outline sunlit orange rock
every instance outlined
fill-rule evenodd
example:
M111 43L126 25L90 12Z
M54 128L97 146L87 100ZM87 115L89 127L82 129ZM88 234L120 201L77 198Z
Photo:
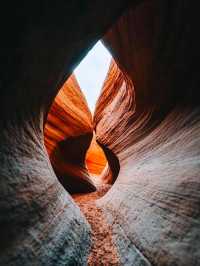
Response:
M23 6L13 0L12 7L6 2L1 4L1 23L0 114L0 265L14 266L41 265L88 265L89 250L93 249L92 265L122 265L193 266L200 265L200 170L200 89L199 61L200 56L199 23L199 2L183 0L163 1L158 0L140 1L113 0L77 1L23 1ZM106 81L98 102L94 122L97 140L103 149L108 161L108 167L101 176L103 182L114 183L112 187L104 197L85 206L85 217L63 186L59 183L53 170L44 144L43 131L46 115L59 89L95 41L103 36L112 25L104 40L111 51L117 66L113 63ZM63 137L62 129L56 138L55 130L48 135L55 137L46 143L55 171L62 176L70 172L71 176L68 183L73 182L72 188L82 183L88 189L89 182L83 183L85 166L80 163L92 137L90 130L81 135ZM113 24L129 2L136 3L114 26ZM106 252L113 248L114 254ZM71 134L70 127L65 131ZM72 114L70 123L74 123ZM61 142L54 144L61 137ZM64 128L66 124L59 122Z
M88 150L86 154L86 163L89 173L94 176L99 176L102 172L104 169L107 163L107 160L105 155L103 151L96 141L96 137L94 133L92 141Z
M117 156L118 152L126 145L127 139L125 138L127 133L127 127L131 122L132 115L134 114L134 92L131 80L126 77L122 72L117 65L113 59L111 64L105 81L99 98L97 102L94 117L94 128L96 132L96 138L99 143L102 147L107 157L108 163L107 167L101 175L102 181L110 184L114 182L119 172L119 160Z
M54 170L58 178L65 188L71 193L76 192L95 190L95 187L90 178L86 167L85 166L85 155L91 141L93 133L92 121L92 117L85 98L76 80L74 75L72 75L63 86L54 101L49 111L44 131L45 143Z

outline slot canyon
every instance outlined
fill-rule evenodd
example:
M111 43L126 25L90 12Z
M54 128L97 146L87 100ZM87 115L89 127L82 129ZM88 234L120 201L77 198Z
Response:
M171 266L200 266L200 104L199 81L200 41L198 37L199 25L199 1L179 0L107 0L32 1L1 3L1 20L0 115L0 266L80 265ZM95 106L94 115L90 110L84 94L74 72L77 66L100 39L113 56Z

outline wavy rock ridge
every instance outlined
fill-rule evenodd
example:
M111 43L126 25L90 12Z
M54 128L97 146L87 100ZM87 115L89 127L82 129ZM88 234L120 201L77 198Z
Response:
M92 117L85 98L80 89L74 75L72 75L63 86L55 99L49 111L44 131L45 141L45 145L49 154L52 165L58 178L64 187L71 193L87 191L94 191L95 187L90 177L85 164L85 160L86 152L89 147L93 134Z
M2 36L0 54L1 59L0 74L0 158L0 231L1 235L0 242L0 265L50 265L85 265L91 244L90 235L91 228L79 209L70 196L58 181L52 168L44 143L43 129L48 110L60 88L70 75L75 66L87 52L93 43L101 37L111 25L122 13L128 5L128 0L103 1L86 1L80 6L80 1L72 1L48 2L35 0L21 3L12 2L12 9L8 3L2 3L1 7L0 26Z
M119 159L120 171L117 180L112 188L97 204L103 211L112 227L113 233L122 265L198 265L200 261L199 245L200 221L200 189L199 163L200 153L200 133L199 80L196 70L199 56L195 34L197 28L195 7L187 1L173 1L173 3L158 1L146 1L135 8L129 10L105 36L105 42L111 51L121 71L116 69L116 65L112 66L99 99L95 113L95 125L97 140L112 150ZM107 85L110 81L111 86Z
M96 141L96 137L93 133L93 127L92 116L87 104L85 97L81 91L81 90L73 73L65 83L56 97L49 111L45 125L44 131L45 143L53 168L59 180L68 192L72 193L91 192L96 190L95 184L98 185L105 182L101 177L98 177L104 169L107 163L106 157L103 151Z
M86 1L80 7L80 1L48 2L48 5L40 1L29 2L19 9L19 3L13 3L13 8L2 7L1 25L3 38L0 52L3 64L1 68L0 157L0 234L0 265L41 265L110 265L114 264L129 265L200 265L199 241L200 235L200 181L199 172L200 150L199 53L200 41L197 37L199 16L198 2L182 0L166 1L153 0L147 1L110 1ZM86 217L56 178L44 145L43 134L44 119L55 96L76 65L95 41L103 36L109 30L104 39L114 58L97 105L93 123L97 140L105 152L109 165L100 177L104 183L112 183L116 180L111 189L100 199L84 203L81 207ZM65 148L78 142L70 140L58 149L67 160L71 159ZM109 245L113 244L113 250L105 250L107 243L101 239L107 229ZM118 17L131 2L133 6L117 21ZM84 168L80 156L76 164ZM81 169L78 181L83 181L83 173ZM61 159L56 152L55 157L59 165ZM49 153L52 145L50 140L47 144ZM8 14L16 22L7 21ZM102 220L105 229L103 233L100 227ZM80 150L80 154L85 154L85 148ZM114 255L110 262L108 253ZM83 121L90 121L88 114ZM8 26L5 31L5 20Z

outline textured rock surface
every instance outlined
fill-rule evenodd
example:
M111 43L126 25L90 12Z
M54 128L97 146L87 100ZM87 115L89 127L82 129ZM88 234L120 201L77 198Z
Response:
M72 75L63 86L56 97L49 111L44 131L45 141L45 145L49 154L52 165L57 176L60 181L67 190L72 193L75 192L94 191L95 187L90 179L89 174L85 166L85 158L86 152L89 147L93 135L92 116L88 108L86 100L79 87L74 75Z
M55 176L44 145L43 134L44 119L53 100L61 86L70 75L73 69L96 40L101 37L122 12L129 1L120 0L107 2L103 0L87 1L70 1L49 2L36 0L22 3L12 3L12 9L9 3L2 3L0 20L1 38L0 56L1 60L0 71L0 192L0 265L85 265L90 243L90 227L73 200L60 184Z
M86 163L89 173L97 177L101 174L105 167L107 163L107 160L105 155L103 151L96 141L96 137L94 133L92 141L86 155Z
M52 102L63 83L70 75L74 67L96 40L101 37L129 2L125 0L105 1L72 1L47 2L35 0L21 4L13 2L12 7L2 4L0 22L2 40L0 54L1 58L0 75L0 219L0 265L85 265L89 262L99 265L98 257L109 266L109 255L117 265L120 259L122 265L200 265L200 246L200 127L199 86L199 5L197 1L180 0L168 1L151 0L147 1L131 1L139 3L114 26L104 39L121 70L113 62L96 110L94 121L97 138L107 155L109 166L102 175L102 180L112 184L116 176L116 163L120 166L119 176L113 186L103 198L90 205L83 206L86 215L92 226L92 230L80 210L55 176L44 145L43 132L44 121ZM107 231L107 242L101 240ZM66 144L73 145L73 138ZM111 249L104 250L108 243ZM90 257L88 250L92 246ZM93 220L97 215L97 223Z
M97 207L95 201L102 196L110 189L110 185L101 185L96 191L92 193L88 193L80 195L73 195L74 200L75 200L91 225L92 233L91 239L92 241L92 245L88 259L87 263L89 266L98 265L116 265L114 266L120 265L120 261L117 249L114 243L113 238L112 225L107 223L106 218L101 209L101 208Z
M108 183L113 183L117 176L120 168L118 158L114 155L119 153L128 144L127 142L128 138L125 136L129 133L132 115L134 114L134 93L132 83L121 71L117 65L113 60L110 67L108 72L107 77L104 83L100 97L97 102L94 117L94 128L96 132L96 138L99 143L103 148L108 160L109 165L102 174L101 178Z
M98 141L110 148L118 156L120 164L120 173L114 185L104 197L98 201L97 206L101 207L107 217L107 221L112 225L113 233L122 265L200 265L199 241L200 237L200 142L199 71L199 42L195 36L198 29L198 18L197 5L188 1L144 1L122 18L109 32L105 38L106 44L110 49L124 74L118 73L118 77L112 86L114 90L104 87L95 113L96 133Z

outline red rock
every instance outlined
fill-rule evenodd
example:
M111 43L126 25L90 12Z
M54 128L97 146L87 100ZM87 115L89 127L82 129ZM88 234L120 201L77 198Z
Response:
M91 175L98 176L100 175L106 166L107 162L106 156L100 146L97 144L95 135L93 135L93 138L89 148L86 155L85 160L86 158L86 163L88 170Z
M47 148L53 168L59 180L68 191L72 193L77 192L95 191L95 187L85 166L85 158L86 152L89 147L93 134L92 117L85 98L76 80L74 75L72 75L63 86L56 97L49 111L44 131L45 139L45 144Z
M116 155L126 144L127 139L125 138L127 133L126 129L128 124L130 124L132 116L134 113L134 107L135 103L134 98L134 93L133 86L131 80L126 77L122 72L114 61L112 61L110 68L108 72L107 77L104 83L101 94L97 102L94 117L94 126L96 133L96 137L97 141L101 144L103 148L108 160L109 166L102 175L101 178L105 181L110 184L114 182L118 174L120 166L119 165L119 160Z
M132 1L135 5L116 24L112 24L130 2L125 0L105 1L85 1L80 5L80 1L43 2L38 0L25 2L21 5L13 1L12 6L2 3L1 8L1 32L0 117L0 265L81 265L86 265L88 257L90 262L98 266L98 258L104 262L109 263L109 255L114 259L110 263L120 263L124 265L166 265L195 266L200 264L199 242L200 236L200 183L199 172L200 150L199 56L199 1L176 0L172 1ZM115 183L109 191L100 199L82 207L92 225L92 230L78 207L57 179L54 173L45 148L43 138L44 119L58 91L71 72L95 41L102 36L111 25L113 25L104 40L112 53L117 66L113 63L98 102L94 120L97 138L106 155L109 167L106 175L102 174L102 182ZM86 131L83 140L80 134L62 139L53 149L56 138L46 142L52 162L56 161L57 171L72 173L72 188L79 183L75 178L80 165L78 180L83 184L82 166L80 162L85 151L85 136L92 131ZM71 157L67 150L68 146L75 147ZM116 162L120 163L116 180ZM88 255L92 245L92 257ZM75 153L80 144L80 153ZM48 135L57 136L54 131ZM108 240L104 241L106 231ZM58 138L63 137L60 131Z

